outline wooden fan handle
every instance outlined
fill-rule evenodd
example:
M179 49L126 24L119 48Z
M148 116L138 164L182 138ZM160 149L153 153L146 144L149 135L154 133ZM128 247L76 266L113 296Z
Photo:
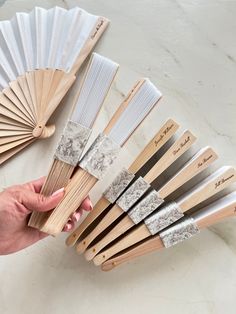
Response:
M235 182L236 178L236 170L232 167L226 166L221 168L191 190L178 199L177 202L183 213L197 205L219 192L225 188L231 183Z
M95 220L110 204L108 200L103 197L94 205L93 209L77 228L70 234L66 240L66 245L68 246L72 246L76 243L83 233Z
M109 271L122 264L130 261L136 258L147 254L160 249L164 248L163 242L162 241L159 236L159 234L148 239L143 242L139 243L133 247L128 249L114 257L111 258L106 261L101 265L101 269L104 271Z
M78 253L83 253L92 241L102 232L111 225L111 221L114 221L123 214L123 210L117 205L114 205L112 208L90 233L77 245L76 249ZM93 250L92 251L97 253L99 251ZM87 255L89 259L89 252Z

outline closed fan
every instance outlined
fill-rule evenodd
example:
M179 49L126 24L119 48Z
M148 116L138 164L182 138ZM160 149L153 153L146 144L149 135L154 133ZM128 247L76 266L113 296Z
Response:
M76 73L104 31L109 21L105 18L93 15L77 7L69 10L57 7L47 10L38 7L29 13L17 13L11 20L0 22L0 164L2 163L38 138L46 138L54 133L55 126L46 126L49 119L68 90L74 82Z

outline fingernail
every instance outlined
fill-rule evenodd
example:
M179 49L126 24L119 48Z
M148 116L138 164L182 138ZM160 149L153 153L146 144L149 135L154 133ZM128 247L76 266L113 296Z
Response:
M90 212L93 208L93 206L91 200L90 201Z
M76 212L73 214L73 218L78 222L81 217L81 213L80 212Z
M52 195L54 197L58 195L63 193L65 190L64 186L63 188L60 189L54 192Z
M72 229L72 225L69 223L67 223L64 228L65 231L70 231Z

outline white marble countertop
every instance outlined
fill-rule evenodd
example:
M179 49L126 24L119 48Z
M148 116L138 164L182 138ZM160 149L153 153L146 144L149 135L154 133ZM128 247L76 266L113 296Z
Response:
M221 157L214 167L225 164L235 165L236 133L235 121L236 115L236 44L235 40L236 20L236 1L188 0L181 1L173 0L120 1L110 0L41 0L7 0L0 9L0 19L10 18L16 11L32 9L36 5L48 8L55 5L66 7L78 5L90 12L108 17L111 21L111 26L95 50L122 64L120 72L96 125L95 133L102 127L114 111L119 102L135 81L141 76L149 77L160 89L164 95L161 104L145 122L142 130L138 130L126 147L125 156L134 157L168 117L174 118L182 125L182 129L190 128L199 137L198 146L212 145ZM0 314L15 314L110 313L115 313L202 314L234 314L236 306L236 220L231 219L203 232L197 237L168 250L142 257L109 273L102 272L72 250L65 247L64 242L65 235L45 240L32 247L13 255L0 257ZM73 89L54 116L57 126L57 132L51 139L36 143L0 168L0 187L23 182L45 175L51 161L54 148L70 109L70 100L73 93ZM105 184L101 182L92 194L94 200L98 197ZM130 159L124 159L125 164Z

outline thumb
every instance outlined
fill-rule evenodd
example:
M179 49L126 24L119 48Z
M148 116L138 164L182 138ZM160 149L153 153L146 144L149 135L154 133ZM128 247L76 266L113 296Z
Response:
M53 193L51 196L47 197L41 194L33 192L33 191L26 190L22 190L20 194L20 199L19 201L30 211L34 211L43 212L51 210L55 208L59 203L62 199L64 195L64 188L62 188Z

